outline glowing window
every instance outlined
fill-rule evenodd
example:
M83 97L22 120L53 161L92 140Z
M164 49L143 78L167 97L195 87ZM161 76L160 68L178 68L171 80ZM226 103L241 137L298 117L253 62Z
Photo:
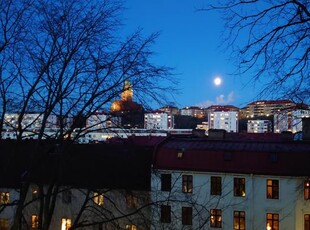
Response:
M245 212L243 211L234 211L234 230L245 230Z
M223 227L222 226L222 210L220 209L211 209L210 212L210 227L219 228Z
M31 228L34 229L38 229L39 225L39 222L38 215L32 215L31 218Z
M304 186L304 198L305 200L309 200L310 198L310 181L308 178L306 181L305 179Z
M182 192L185 193L192 193L193 191L193 176L191 175L183 175L182 178Z
M267 192L266 190L267 194L267 198L270 199L279 199L279 182L278 180L274 180L268 179L266 183L267 183Z
M234 178L234 196L245 197L245 178Z
M94 203L100 206L102 206L104 203L104 197L103 193L94 192L93 201Z
M130 224L129 224L125 226L125 229L128 230L137 230L137 229L136 225Z
M279 214L271 213L267 213L266 216L267 221L266 228L268 230L279 230Z
M61 230L69 230L70 227L71 229L71 223L72 225L71 219L67 218L62 218L61 226Z
M9 197L10 199L9 192L0 192L0 204L8 204L9 202Z

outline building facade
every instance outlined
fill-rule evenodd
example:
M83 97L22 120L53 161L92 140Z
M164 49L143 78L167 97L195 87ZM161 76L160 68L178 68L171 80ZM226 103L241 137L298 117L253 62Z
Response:
M247 125L247 132L250 133L267 133L272 132L272 122L269 120L248 120Z
M159 111L155 111L150 113L145 113L144 118L144 128L148 130L162 130L173 129L174 127L174 116L169 114L165 112Z
M238 127L239 121L238 117L238 113L239 112L221 109L220 110L216 110L208 113L208 118L209 130L212 129L223 129L227 131L228 132L238 132Z

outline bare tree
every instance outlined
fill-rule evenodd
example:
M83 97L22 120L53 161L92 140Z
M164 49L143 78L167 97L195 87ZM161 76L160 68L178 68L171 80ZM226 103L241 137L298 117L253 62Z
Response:
M233 56L231 59L236 61L238 68L236 74L245 74L250 76L253 81L262 80L263 83L267 82L262 91L262 95L275 95L279 97L284 96L300 102L304 102L308 101L310 92L309 90L310 76L309 71L310 39L309 35L310 25L310 13L309 9L310 5L308 0L283 0L269 1L247 0L231 0L227 1L214 1L200 10L215 10L220 13L225 22L224 35L224 41L228 48L233 50Z
M123 82L129 79L134 89L140 90L138 94L141 101L146 103L152 100L163 102L166 94L173 91L173 81L170 67L156 65L151 62L153 54L151 47L158 36L157 32L144 38L141 29L126 37L122 36L120 31L122 24L119 17L123 9L121 1L76 0L72 1L59 0L53 1L42 0L36 1L21 0L19 1L0 1L1 9L0 19L1 23L0 40L0 73L1 133L5 114L9 111L17 113L19 117L11 127L16 133L17 140L23 140L25 132L29 132L30 124L23 124L27 113L35 111L40 115L35 119L40 121L40 126L33 130L38 140L38 145L34 147L29 169L37 166L42 150L38 147L41 140L46 138L49 117L56 116L59 122L59 128L48 137L58 140L60 144L56 150L64 153L62 141L69 138L74 141L86 133L84 129L73 135L75 119L71 125L66 125L66 119L74 116L88 118L96 111L103 109L119 96L123 89ZM47 188L43 185L37 185L40 192L40 229L48 229L54 212L56 199L60 189L58 182L54 181ZM13 229L21 229L24 210L31 183L26 171L23 176L18 203L15 214Z

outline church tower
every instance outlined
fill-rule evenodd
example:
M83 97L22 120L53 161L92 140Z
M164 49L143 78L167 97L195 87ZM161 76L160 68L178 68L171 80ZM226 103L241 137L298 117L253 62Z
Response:
M127 80L125 80L123 88L123 91L121 95L121 100L124 101L132 101L133 97L133 89L131 83Z

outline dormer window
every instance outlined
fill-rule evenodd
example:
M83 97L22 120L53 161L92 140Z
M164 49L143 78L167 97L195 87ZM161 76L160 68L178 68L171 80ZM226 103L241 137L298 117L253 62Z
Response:
M182 159L184 154L184 151L186 150L182 149L178 151L177 156L178 159Z

